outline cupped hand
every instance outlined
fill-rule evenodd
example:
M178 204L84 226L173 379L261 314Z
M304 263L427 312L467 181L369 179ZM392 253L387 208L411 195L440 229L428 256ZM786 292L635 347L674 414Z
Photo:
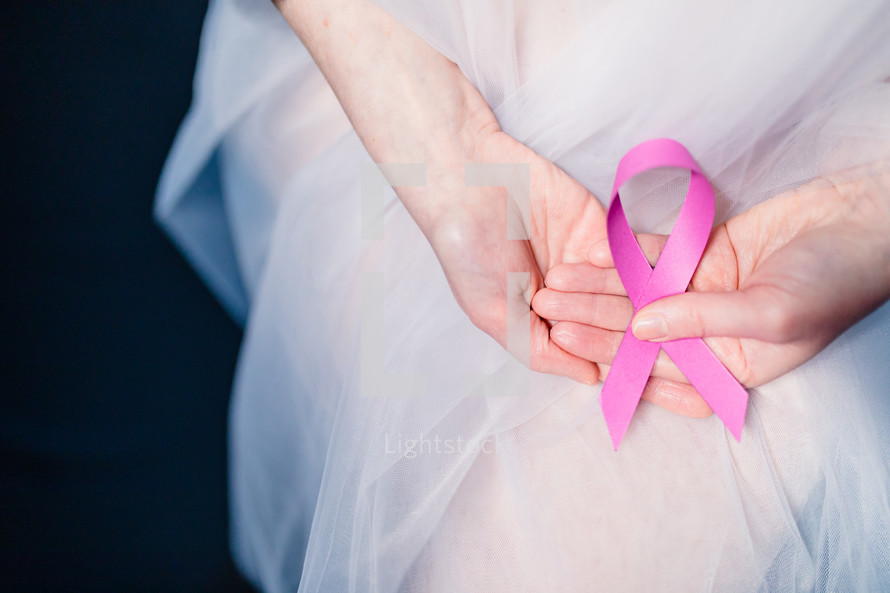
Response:
M473 152L465 164L493 177L488 182L502 185L472 186L460 175L431 180L427 204L440 203L440 208L426 207L422 215L415 217L433 247L458 303L474 324L487 333L533 370L566 376L587 384L595 384L600 378L598 364L562 350L550 339L550 325L531 310L531 299L544 286L543 277L554 265L584 261L590 245L605 237L605 214L602 206L591 193L555 165L500 130L493 124L479 132Z
M543 285L544 275L557 263L583 262L589 245L605 237L605 211L593 196L560 169L501 131L487 102L456 65L372 2L344 2L333 0L281 0L276 3L324 75L370 156L378 163L424 163L427 183L423 188L395 187L397 195L432 245L458 302L474 323L535 370L567 376L591 385L600 378L598 365L560 349L550 338L549 325L532 311L529 302ZM527 172L518 179L505 175L513 201L503 187L469 187L464 178L467 164ZM527 275L528 283L509 281ZM507 327L521 329L514 335Z
M834 183L823 180L768 201L716 227L687 292L658 300L635 313L619 280L605 240L592 246L587 262L555 266L546 277L547 288L536 293L533 308L542 317L558 322L551 331L551 340L566 351L609 368L628 323L639 339L661 341L700 336L745 387L756 387L791 370L814 356L844 331L890 298L890 242L886 228L890 228L890 175L883 163L853 181ZM665 390L653 389L652 400L692 416L708 415L709 409L662 350L652 372L654 382L667 381L671 386ZM667 238L663 236L641 235L639 241L651 264L655 262Z

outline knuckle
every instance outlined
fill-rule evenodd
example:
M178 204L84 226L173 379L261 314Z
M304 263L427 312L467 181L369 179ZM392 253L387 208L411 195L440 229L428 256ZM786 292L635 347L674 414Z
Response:
M687 308L683 315L679 316L680 326L684 326L688 331L683 331L684 337L700 337L706 335L709 328L708 320L704 313L704 308L692 306ZM671 325L677 326L672 323Z
M766 340L775 343L785 343L793 340L798 329L798 325L796 317L785 307L775 299L770 299L761 305L759 313Z

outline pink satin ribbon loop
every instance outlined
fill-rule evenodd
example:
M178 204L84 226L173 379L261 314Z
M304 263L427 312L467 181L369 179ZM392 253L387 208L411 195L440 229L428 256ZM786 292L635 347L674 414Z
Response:
M672 139L655 139L637 145L624 156L618 166L607 217L607 233L615 266L636 311L657 299L685 292L703 253L712 229L715 208L713 191L709 182L684 146ZM735 438L740 441L749 394L719 361L701 339L694 338L658 343L637 340L628 327L612 365L601 394L601 407L616 451L625 434L649 377L659 351L663 348L705 400ZM686 198L677 220L654 269L649 264L634 235L625 215L619 196L619 190L627 180L644 171L665 167L684 168L692 172Z

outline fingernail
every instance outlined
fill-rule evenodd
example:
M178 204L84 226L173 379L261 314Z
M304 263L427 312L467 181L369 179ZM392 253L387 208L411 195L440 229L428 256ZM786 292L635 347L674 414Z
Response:
M570 341L573 337L572 333L564 328L562 324L558 324L551 327L550 335L551 339L558 345L564 345L568 341Z
M585 374L576 379L578 382L588 386L592 386L596 385L598 381L593 379L590 375Z
M667 325L665 319L659 315L645 315L633 321L632 329L634 336L641 340L655 340L663 338L667 336Z

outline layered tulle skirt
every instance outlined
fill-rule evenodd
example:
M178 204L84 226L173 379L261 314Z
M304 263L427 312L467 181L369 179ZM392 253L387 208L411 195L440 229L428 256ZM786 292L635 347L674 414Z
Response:
M246 323L231 413L231 485L234 552L243 571L266 591L831 591L879 591L890 586L890 305L875 312L798 370L753 391L741 443L734 441L717 418L688 419L642 402L619 451L613 451L598 405L599 388L528 371L468 320L455 302L431 248L371 162L318 70L269 2L222 0L211 7L204 33L194 104L166 167L157 202L158 216L234 316ZM640 140L668 136L684 142L718 190L718 213L723 219L820 176L863 175L857 166L890 157L890 8L882 3L654 2L393 2L382 6L460 66L492 106L504 130L552 160L605 200L619 156ZM628 205L635 230L667 231L676 208L650 191ZM369 191L384 191L384 238L365 238L362 209Z

